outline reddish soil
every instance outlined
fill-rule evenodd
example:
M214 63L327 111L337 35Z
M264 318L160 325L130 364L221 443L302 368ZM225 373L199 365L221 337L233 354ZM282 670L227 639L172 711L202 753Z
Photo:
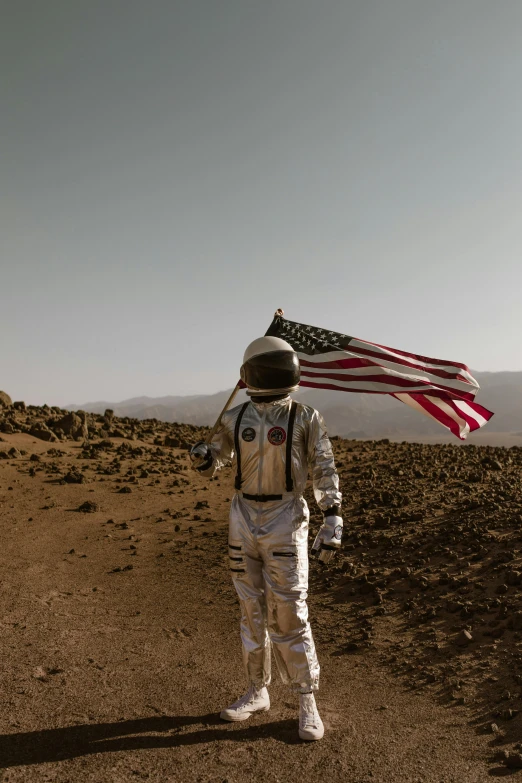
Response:
M297 701L274 677L271 712L237 725L221 722L217 713L244 691L236 600L225 561L228 507L233 485L229 468L210 483L190 472L184 449L157 445L168 435L184 440L197 435L195 430L157 423L135 425L132 440L96 431L92 420L88 445L60 433L58 442L45 442L23 431L2 432L0 474L2 679L1 686L0 781L32 781L118 783L136 780L223 783L292 781L296 779L383 783L475 783L515 772L521 724L522 646L521 530L520 449L472 449L334 440L345 497L346 541L334 567L322 570L316 562L311 569L310 611L323 673L318 703L327 730L323 741L305 744L297 737ZM90 513L77 510L86 502L94 504ZM313 516L313 533L321 520Z

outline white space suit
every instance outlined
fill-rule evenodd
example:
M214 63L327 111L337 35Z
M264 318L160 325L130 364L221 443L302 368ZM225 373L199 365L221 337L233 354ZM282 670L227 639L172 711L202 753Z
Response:
M315 498L325 517L322 539L328 549L339 547L343 521L339 515L341 497L331 444L322 417L316 410L295 401L285 392L296 387L288 385L288 377L277 385L272 374L266 383L260 400L250 388L251 401L225 412L212 442L198 452L205 461L197 467L201 475L211 477L221 466L233 463L236 467L235 494L231 504L229 534L229 561L233 581L241 605L241 633L245 667L252 695L247 705L269 685L271 676L270 657L271 645L282 680L303 695L318 689L320 669L310 626L306 601L308 584L308 534L309 512L303 495L308 477L312 478ZM244 697L221 715L228 720L241 720L253 712L269 708L268 693L255 709L244 709ZM322 734L322 722L320 736L308 736L300 729L303 739L318 739ZM284 341L278 340L288 350L293 351ZM261 342L278 338L261 338Z
M287 397L271 402L251 402L233 409L223 416L220 428L211 443L212 465L201 473L211 477L220 466L231 462L234 457L237 465L236 490L230 511L229 550L231 573L242 609L241 630L246 670L250 683L260 688L270 683L270 640L282 679L296 690L305 692L318 688L319 667L309 622L306 602L308 583L308 530L309 512L303 494L310 469L316 501L323 511L340 506L341 498L331 445L322 418L318 412Z

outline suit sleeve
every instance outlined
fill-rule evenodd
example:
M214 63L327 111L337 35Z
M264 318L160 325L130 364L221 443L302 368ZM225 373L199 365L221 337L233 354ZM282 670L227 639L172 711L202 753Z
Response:
M314 495L319 507L323 512L334 506L341 507L342 495L339 489L339 479L337 474L331 442L328 436L324 420L320 413L314 410L309 423L308 438L307 446L309 467L312 478Z
M230 427L230 419L225 414L222 418L220 425L213 438L210 444L211 458L211 462L197 471L203 476L211 478L221 467L232 464L235 456L233 436Z

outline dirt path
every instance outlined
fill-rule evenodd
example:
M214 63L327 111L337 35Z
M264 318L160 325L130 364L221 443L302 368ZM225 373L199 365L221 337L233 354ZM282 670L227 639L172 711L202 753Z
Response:
M244 686L238 629L238 609L224 559L230 482L226 476L207 485L180 470L176 487L172 476L151 473L144 481L127 484L94 471L94 465L77 460L79 444L60 445L65 455L29 463L30 454L47 452L49 445L22 434L3 438L28 453L21 459L0 463L0 556L2 657L0 763L0 781L32 781L117 783L136 780L229 783L310 780L385 783L479 783L505 771L491 768L489 741L468 725L465 708L440 705L421 691L408 689L383 666L376 651L345 653L344 617L350 610L319 591L311 596L310 607L323 674L318 703L327 729L324 741L310 745L297 740L297 701L276 681L271 689L273 710L244 724L230 725L219 721L218 711L242 692ZM87 484L56 484L60 474L51 465L83 466ZM85 500L98 504L93 514L75 511ZM196 502L208 501L208 508L195 510ZM39 468L32 478L28 472L32 465ZM133 491L120 493L123 484Z

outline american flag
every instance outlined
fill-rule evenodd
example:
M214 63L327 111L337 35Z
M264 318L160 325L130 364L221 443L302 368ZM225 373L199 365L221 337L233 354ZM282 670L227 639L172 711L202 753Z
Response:
M465 365L456 362L434 359L398 350L335 332L291 321L277 314L266 334L282 338L292 346L299 356L301 368L301 386L355 392L389 394L412 408L437 421L461 439L465 439L468 433L481 428L494 414L473 400L480 387Z

